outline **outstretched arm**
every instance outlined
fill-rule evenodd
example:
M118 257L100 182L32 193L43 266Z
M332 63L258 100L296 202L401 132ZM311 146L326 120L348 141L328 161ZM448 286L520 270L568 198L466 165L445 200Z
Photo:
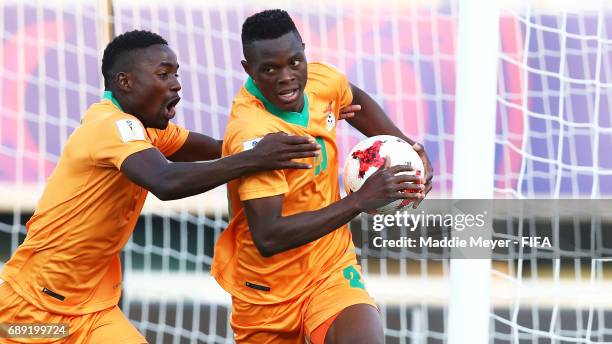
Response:
M217 159L221 157L222 140L217 140L209 136L194 132L190 132L182 147L167 159L174 162L184 162L205 161Z
M223 141L215 139L206 135L194 132L189 132L187 139L181 148L167 159L174 162L189 162L215 160L220 158ZM356 112L360 111L361 107L358 105L350 105L340 110L340 119L346 119L353 118Z
M351 125L365 135L369 137L377 135L392 135L401 138L413 146L423 161L425 169L425 178L426 182L425 187L424 194L427 194L432 188L433 169L429 158L422 145L408 137L390 120L381 106L364 91L351 83L351 89L353 96L353 100L352 104L357 104L362 105L358 115L347 119ZM415 206L419 203L418 201Z
M314 211L310 211L288 216L282 216L282 205L284 196L280 195L244 201L244 208L253 240L261 255L267 257L298 247L318 239L345 224L361 212L374 209L398 199L420 199L424 181L422 177L397 173L413 170L411 166L396 166L389 168L387 162L384 167L372 175L359 190L336 202L324 208ZM407 189L412 191L403 193L399 191Z
M132 181L150 191L161 200L168 200L177 199L194 195L210 190L231 180L255 172L276 169L296 168L301 169L312 168L309 165L292 161L294 159L312 157L318 154L318 145L309 138L297 136L289 136L283 133L267 134L253 149L211 162L196 163L192 162L168 162L158 149L152 148L135 153L127 157L121 165L121 171Z

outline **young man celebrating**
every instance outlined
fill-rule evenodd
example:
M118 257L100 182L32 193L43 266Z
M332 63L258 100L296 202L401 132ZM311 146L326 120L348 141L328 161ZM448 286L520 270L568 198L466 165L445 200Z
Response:
M409 166L384 167L369 178L360 190L340 200L338 180L338 163L335 127L340 108L353 103L362 105L361 113L348 121L365 135L388 134L398 136L412 142L401 133L373 100L358 88L350 84L344 75L326 64L306 62L302 40L292 20L284 10L267 10L249 17L242 26L242 40L245 59L242 64L249 77L245 85L235 97L223 144L223 156L245 153L262 137L270 132L283 131L293 134L314 137L321 147L321 155L315 158L313 170L287 170L258 173L229 182L228 188L233 216L229 225L217 243L212 272L222 287L232 294L232 310L231 323L237 343L303 343L306 336L312 344L333 343L381 343L383 339L381 320L374 303L365 290L347 223L362 211L371 210L400 198L420 201L431 187L431 166L421 147L417 147L426 165L426 177L403 175L397 173L410 170Z
M176 199L204 192L238 177L264 170L311 168L306 164L290 160L316 156L318 147L307 138L277 133L264 137L256 148L240 154L207 163L192 162L220 158L220 142L209 137L188 131L169 122L175 115L175 106L180 101L177 58L162 37L146 31L132 31L116 37L105 49L102 66L106 89L102 101L91 106L83 116L81 125L69 137L56 168L50 177L33 217L27 222L27 237L3 268L0 283L0 324L68 324L69 343L147 343L117 307L121 289L121 275L119 253L131 235L149 190L162 200ZM13 341L29 342L35 340L12 338Z

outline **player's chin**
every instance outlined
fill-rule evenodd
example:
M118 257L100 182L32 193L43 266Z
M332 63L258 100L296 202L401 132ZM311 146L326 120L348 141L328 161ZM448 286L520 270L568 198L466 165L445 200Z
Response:
M274 102L273 102L280 110L288 112L299 112L301 111L300 106L302 103L303 96L303 92L302 90L298 92L298 93L294 100L290 101L287 101L278 97L277 96Z
M151 126L152 128L157 129L163 130L167 128L170 120L168 118L164 117L163 118L159 118L153 126Z

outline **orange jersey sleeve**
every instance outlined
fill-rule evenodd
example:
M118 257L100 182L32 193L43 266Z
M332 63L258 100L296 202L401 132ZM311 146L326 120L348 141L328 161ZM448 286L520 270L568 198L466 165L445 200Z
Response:
M147 129L150 138L152 143L164 156L168 157L177 152L185 142L188 136L189 132L188 130L171 122L170 122L165 130L155 129Z
M350 83L345 74L331 64L319 62L309 64L310 69L309 74L312 74L314 79L325 80L329 85L329 89L336 93L334 96L338 101L338 110L351 104L353 99Z
M238 194L241 201L284 194L289 190L284 170L275 170L273 171L260 172L239 178L236 182ZM250 125L246 122L242 121L237 121L227 127L223 147L223 151L225 156L239 153L252 148L268 133L274 132L273 125L264 121L262 126ZM259 109L241 105L235 106L234 113L240 117L258 117L266 114L259 114Z
M97 143L95 146L83 146L90 149L90 153L93 160L98 166L105 167L113 167L120 169L122 162L130 155L142 150L154 147L151 142L147 141L147 135L145 130L140 121L130 115L125 114L111 119L104 119L95 124L98 130L92 131L93 137Z

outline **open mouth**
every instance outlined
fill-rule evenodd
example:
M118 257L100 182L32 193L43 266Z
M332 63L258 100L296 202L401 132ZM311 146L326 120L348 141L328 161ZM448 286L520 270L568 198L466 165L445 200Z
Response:
M297 100L299 93L299 88L291 88L293 89L288 89L278 92L278 97L282 102L287 104L295 102Z
M176 114L176 110L175 108L178 103L181 99L179 96L176 96L169 101L166 106L167 114L167 118L170 119L174 118L174 117Z

